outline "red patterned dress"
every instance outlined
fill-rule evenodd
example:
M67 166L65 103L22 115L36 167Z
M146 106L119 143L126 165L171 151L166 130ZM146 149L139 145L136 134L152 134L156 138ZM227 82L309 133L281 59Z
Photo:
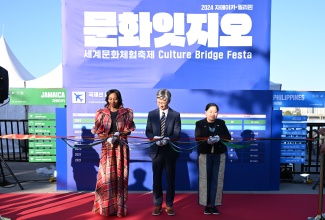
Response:
M108 142L103 142L101 152L99 167L95 192L95 198L92 212L107 216L112 215L116 215L120 217L127 216L127 208L126 203L128 199L128 185L129 163L129 149L127 145L122 143L127 143L127 136L120 136L119 138L124 142L118 140L114 142L113 146ZM95 125L92 130L92 133L97 134L111 134L110 130L112 122L111 113L107 106L106 108L97 111L95 117ZM130 132L135 130L135 125L133 121L133 111L128 108L123 108L122 105L119 109L116 119L116 124L118 132Z

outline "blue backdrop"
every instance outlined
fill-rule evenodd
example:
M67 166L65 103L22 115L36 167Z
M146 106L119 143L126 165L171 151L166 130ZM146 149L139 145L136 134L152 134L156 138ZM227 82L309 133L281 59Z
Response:
M63 0L62 7L63 25L63 71L64 85L67 89L66 129L68 136L87 136L94 121L94 112L104 106L105 91L114 88L119 89L122 93L125 106L134 109L137 129L132 136L143 136L147 113L156 107L155 93L160 88L169 88L172 92L172 100L171 107L182 113L182 136L193 138L194 122L204 117L204 106L210 102L216 102L221 108L220 117L226 120L229 129L234 137L239 139L248 133L261 137L271 136L272 104L272 96L269 90L270 42L270 10L271 0L221 0L217 2L210 0L201 1L189 0L164 0L153 3L147 0L140 1L114 0L85 0L82 4L76 0ZM253 144L254 149L235 150L230 148L227 163L225 185L225 190L268 190L277 189L278 185L270 181L270 175L278 170L278 164L274 167L275 162L270 160L271 146L269 141ZM63 164L57 178L59 189L78 190L93 190L96 179L99 153L99 146L81 150L73 150L62 143L58 143L67 150L58 152L57 162ZM150 160L145 150L133 149L131 153L130 190L151 189L152 181ZM183 154L179 160L177 178L177 190L197 190L196 150L190 153Z
M172 97L171 107L181 113L182 125L182 138L192 138L194 137L195 122L205 117L204 111L205 105L209 102L217 102L220 108L219 117L225 120L233 138L238 142L245 138L252 138L279 137L281 129L275 129L279 131L276 135L272 129L272 118L274 118L272 110L272 91L259 91L251 90L239 91L195 90L171 89ZM244 149L228 148L228 155L225 180L225 190L278 190L279 182L272 182L271 176L276 179L279 174L279 154L279 144L264 140L254 142ZM100 144L91 148L81 149L63 148L65 156L61 156L56 159L65 164L65 170L61 172L66 174L67 190L90 190L94 189L99 161ZM76 90L72 88L66 92L72 94L85 94L82 98L84 103L74 104L75 99L70 99L67 104L72 106L71 113L67 115L67 133L72 136L91 137L90 131L94 122L94 113L98 108L102 108L105 102L101 94L105 94L105 90L95 88L91 89ZM155 97L156 89L121 89L124 105L133 109L135 115L136 129L130 136L144 137L146 121L148 112L156 107L156 101ZM151 189L152 184L151 161L148 155L147 145L139 145L139 140L130 138L131 157L130 176L129 182L132 186L129 190L138 190ZM192 151L182 153L178 161L177 178L177 190L197 190L197 157L196 148ZM196 143L185 143L178 146L185 149L194 147ZM182 142L189 142L186 139Z

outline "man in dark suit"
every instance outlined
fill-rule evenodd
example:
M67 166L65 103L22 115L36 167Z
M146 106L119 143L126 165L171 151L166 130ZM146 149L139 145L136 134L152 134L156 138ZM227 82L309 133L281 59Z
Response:
M175 193L175 183L176 165L176 161L179 155L170 145L169 142L180 138L181 130L181 124L180 113L170 108L169 104L171 100L171 93L166 89L160 89L156 95L158 108L149 112L146 128L146 136L151 140L157 140L150 148L149 156L152 160L153 180L153 199L155 208L151 215L159 215L162 210L163 197L162 178L163 169L165 169L167 182L166 197L166 211L168 215L175 215L175 211L173 209L173 204Z

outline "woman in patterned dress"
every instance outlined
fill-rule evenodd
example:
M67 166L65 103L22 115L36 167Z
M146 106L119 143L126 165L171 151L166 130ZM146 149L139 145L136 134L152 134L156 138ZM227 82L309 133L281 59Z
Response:
M96 134L100 137L108 137L107 141L102 143L101 153L98 173L95 192L95 198L92 211L104 216L115 215L119 217L127 216L127 208L126 203L128 199L128 186L129 164L129 149L127 145L127 137L131 132L135 130L135 124L133 120L133 111L129 108L124 108L121 94L118 90L113 89L106 92L106 104L104 108L97 111L95 117L95 124L92 130L92 134Z

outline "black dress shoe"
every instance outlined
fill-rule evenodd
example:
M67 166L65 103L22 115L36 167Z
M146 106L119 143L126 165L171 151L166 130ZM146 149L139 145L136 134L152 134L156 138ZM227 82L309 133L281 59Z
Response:
M212 208L212 214L216 215L220 214L220 213L216 206L215 206L213 207Z
M204 214L208 215L213 213L212 212L211 208L212 207L206 206L204 210Z

